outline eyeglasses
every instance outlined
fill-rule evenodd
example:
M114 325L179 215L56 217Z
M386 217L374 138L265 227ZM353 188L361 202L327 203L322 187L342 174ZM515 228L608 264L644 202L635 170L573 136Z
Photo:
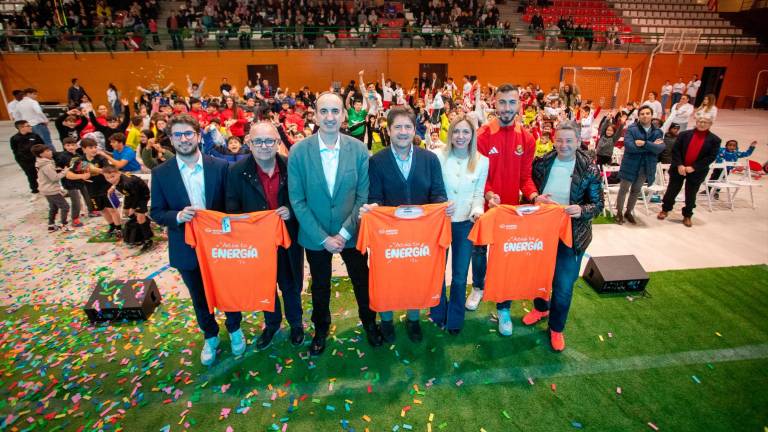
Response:
M256 147L262 146L263 147L273 147L277 142L277 140L272 138L268 138L266 139L254 139L249 141L249 145Z
M190 131L178 132L173 132L171 135L174 140L181 141L182 137L186 138L190 140L195 137L196 132L191 130Z

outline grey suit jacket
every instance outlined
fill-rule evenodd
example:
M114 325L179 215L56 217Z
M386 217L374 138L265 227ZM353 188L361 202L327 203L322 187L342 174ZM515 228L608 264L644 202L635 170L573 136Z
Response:
M341 135L340 139L339 162L333 194L329 194L328 185L325 179L319 148L319 137L314 134L291 147L288 164L288 184L290 201L299 223L298 241L305 248L311 250L324 250L323 243L326 237L338 234L342 227L352 236L344 247L355 247L357 239L359 208L367 202L369 189L368 164L368 150L362 142L352 137Z

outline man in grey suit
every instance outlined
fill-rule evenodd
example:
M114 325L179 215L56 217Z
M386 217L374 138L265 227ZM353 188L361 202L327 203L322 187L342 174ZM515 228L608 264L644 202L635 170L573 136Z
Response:
M312 279L311 289L313 309L312 316L315 332L310 348L310 355L319 355L324 352L331 321L330 306L330 286L333 254L340 253L351 279L358 306L359 317L363 324L369 344L379 347L382 343L381 332L376 322L376 314L369 307L367 255L356 250L359 208L367 202L369 185L368 170L368 150L361 141L340 134L339 130L345 114L341 97L331 92L320 95L315 104L319 129L317 134L308 137L291 148L288 164L288 180L290 201L299 224L298 241L305 249Z

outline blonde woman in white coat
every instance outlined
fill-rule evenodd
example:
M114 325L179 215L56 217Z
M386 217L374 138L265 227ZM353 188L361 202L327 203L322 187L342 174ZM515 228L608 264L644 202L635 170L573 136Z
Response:
M473 245L467 238L474 223L484 212L484 191L489 165L488 158L477 152L477 137L474 122L461 114L449 126L446 147L435 150L441 165L442 173L448 200L454 202L456 209L452 217L452 242L451 246L452 278L449 296L446 296L446 287L444 282L439 305L431 308L430 317L438 326L445 329L452 335L457 335L463 327L468 274Z
M673 105L667 118L662 127L662 130L666 133L673 122L680 126L680 132L687 130L689 120L694 111L694 107L689 102L689 97L686 93L680 96L680 101Z

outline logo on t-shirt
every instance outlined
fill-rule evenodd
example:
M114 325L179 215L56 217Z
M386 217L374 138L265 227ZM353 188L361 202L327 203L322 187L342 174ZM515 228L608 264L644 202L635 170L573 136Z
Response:
M534 252L540 252L544 250L544 244L541 239L534 237L517 237L515 236L506 241L503 246L503 250L505 254L512 253L523 253L526 255L530 255Z
M429 246L423 243L395 243L385 249L385 257L390 260L395 259L410 259L414 261L418 258L430 256L430 250Z
M211 258L216 259L239 260L250 260L259 258L259 253L258 249L249 245L245 245L228 243L224 243L211 248Z
M495 146L491 148L488 153L489 155L494 154L498 154L500 153L496 147Z

